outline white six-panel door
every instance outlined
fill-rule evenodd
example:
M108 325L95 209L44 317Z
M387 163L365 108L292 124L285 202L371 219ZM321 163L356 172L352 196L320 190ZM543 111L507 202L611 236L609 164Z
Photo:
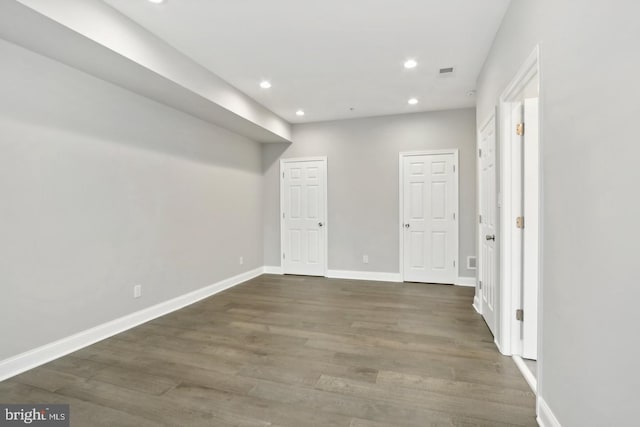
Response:
M283 273L305 275L322 276L326 275L326 246L327 242L326 211L326 159L314 159L312 160L283 160L281 164L281 195L282 257Z
M457 228L457 152L431 154L401 154L401 188L401 213L402 227L401 238L402 252L401 259L404 281L454 284L457 280L458 237Z
M481 300L482 314L491 332L495 335L497 320L497 293L498 295L496 238L497 224L497 198L496 163L496 151L495 118L492 118L481 131L479 144L480 190L480 201L479 205L480 215L480 246L479 269L479 289Z

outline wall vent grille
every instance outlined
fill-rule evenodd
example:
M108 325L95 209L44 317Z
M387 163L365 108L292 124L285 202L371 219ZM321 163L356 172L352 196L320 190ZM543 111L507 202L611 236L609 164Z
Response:
M467 269L471 270L475 270L477 267L477 260L475 256L468 256L467 259Z
M438 74L439 77L450 77L454 75L455 73L455 67L451 67L453 66L449 67L440 68Z

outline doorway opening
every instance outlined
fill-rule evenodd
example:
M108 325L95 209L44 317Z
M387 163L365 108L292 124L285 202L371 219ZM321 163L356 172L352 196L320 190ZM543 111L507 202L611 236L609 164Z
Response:
M541 190L540 145L540 72L539 49L537 45L501 96L498 108L500 128L500 190L501 198L500 221L500 332L498 342L501 353L513 355L514 359L532 388L536 391L542 369L538 360L540 328L540 227Z

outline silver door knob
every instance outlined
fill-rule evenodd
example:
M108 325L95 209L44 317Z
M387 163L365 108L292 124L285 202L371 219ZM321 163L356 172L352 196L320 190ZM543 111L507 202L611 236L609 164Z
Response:
M405 229L406 228L409 228L410 226L410 224L406 223L408 224L404 224Z
M323 227L324 224L321 222L320 222L317 224L321 227Z
M495 235L486 235L485 237L487 241L495 241Z

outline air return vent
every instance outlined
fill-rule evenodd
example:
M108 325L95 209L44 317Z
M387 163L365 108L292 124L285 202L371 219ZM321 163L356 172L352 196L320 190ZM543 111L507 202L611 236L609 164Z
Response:
M476 269L477 267L477 260L475 256L468 256L467 259L467 269L472 270Z
M443 68L440 68L438 73L439 77L449 77L454 75L455 69L454 67L447 67Z

